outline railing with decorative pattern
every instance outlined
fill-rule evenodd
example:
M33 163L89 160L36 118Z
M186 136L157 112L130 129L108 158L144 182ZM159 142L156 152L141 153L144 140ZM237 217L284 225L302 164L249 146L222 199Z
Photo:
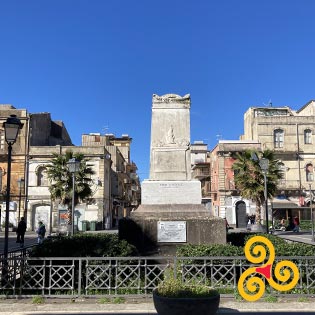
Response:
M29 296L33 295L54 296L84 296L111 295L149 295L156 286L164 279L166 270L173 272L175 276L180 277L188 283L202 283L218 289L223 294L237 294L237 285L240 275L248 268L253 266L243 257L123 257L102 257L70 258L62 257L46 258L12 257L9 261L8 279L4 279L1 273L0 293L12 296ZM295 262L300 272L300 278L297 286L288 293L299 295L315 295L315 257L302 257L277 257L275 263L282 260L290 260ZM274 290L266 283L266 293L283 294Z

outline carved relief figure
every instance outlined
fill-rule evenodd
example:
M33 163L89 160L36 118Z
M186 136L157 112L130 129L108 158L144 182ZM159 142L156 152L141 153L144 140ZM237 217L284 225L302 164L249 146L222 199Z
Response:
M175 140L174 132L172 124L171 126L168 132L167 131L166 142L168 144L174 144L176 143Z

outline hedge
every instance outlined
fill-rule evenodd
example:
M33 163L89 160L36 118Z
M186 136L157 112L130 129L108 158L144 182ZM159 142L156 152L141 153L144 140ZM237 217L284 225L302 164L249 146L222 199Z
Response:
M60 236L47 239L40 245L34 247L30 253L30 257L120 257L137 256L138 253L135 247L124 240L119 240L118 235L116 234L91 234L86 233L82 234L78 234L71 237Z

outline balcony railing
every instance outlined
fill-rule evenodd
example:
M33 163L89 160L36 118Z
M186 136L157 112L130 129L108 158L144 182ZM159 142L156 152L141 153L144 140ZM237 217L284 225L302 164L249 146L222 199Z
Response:
M202 178L209 177L210 175L210 170L208 169L202 168L198 168L193 170L193 178Z

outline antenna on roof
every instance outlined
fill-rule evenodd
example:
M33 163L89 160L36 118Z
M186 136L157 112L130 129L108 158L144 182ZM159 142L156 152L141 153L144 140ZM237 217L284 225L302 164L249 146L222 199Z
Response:
M270 99L267 104L263 103L264 106L268 107L272 107L273 106L272 103L271 99Z
M108 129L109 131L109 126L107 125L105 126L103 126L102 131L105 135L107 132Z

